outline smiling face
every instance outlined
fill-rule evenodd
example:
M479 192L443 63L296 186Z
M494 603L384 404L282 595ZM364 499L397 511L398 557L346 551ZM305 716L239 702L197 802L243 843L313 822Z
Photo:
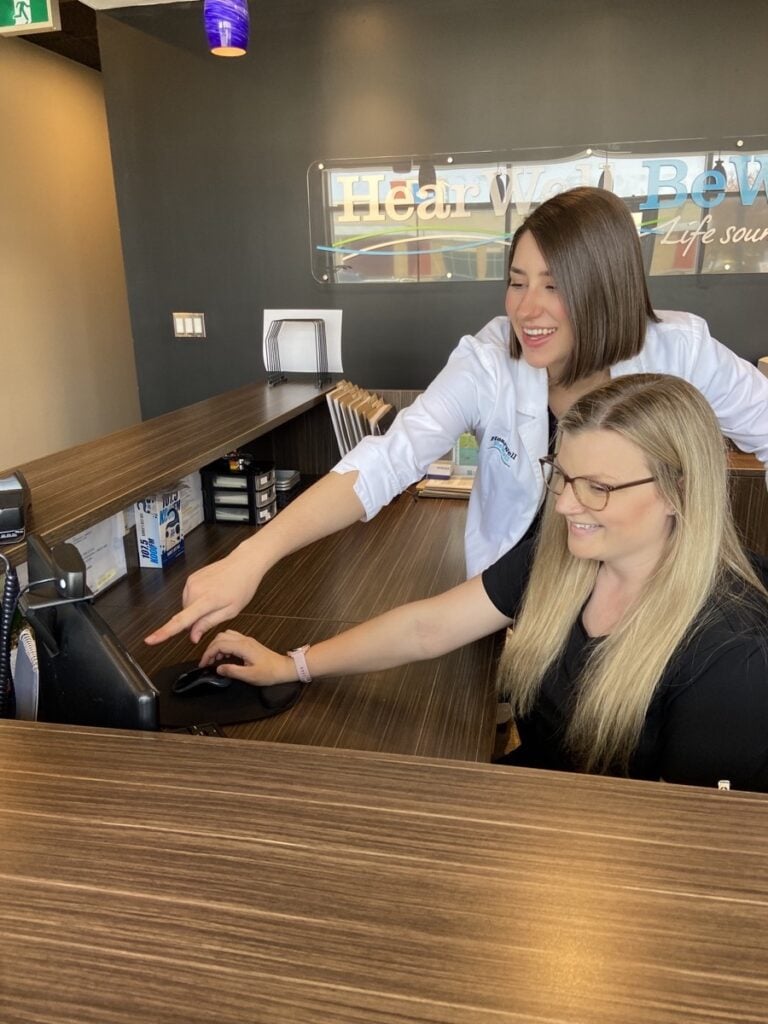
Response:
M524 360L533 367L548 369L550 379L557 379L563 372L574 348L574 335L563 301L540 250L531 233L526 231L520 237L511 260L510 275L505 304L511 326L520 344Z
M557 498L555 508L568 522L568 549L575 557L598 560L628 574L649 575L659 562L674 522L674 511L659 491L655 483L646 483L611 493L605 508L599 512L588 509L578 501L570 484ZM563 435L556 463L568 477L586 477L603 484L618 485L652 476L643 451L634 443L611 430L594 429Z

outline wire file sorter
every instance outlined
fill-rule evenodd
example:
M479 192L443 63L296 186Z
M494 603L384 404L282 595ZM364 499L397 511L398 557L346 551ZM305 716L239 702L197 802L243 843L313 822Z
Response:
M318 388L329 382L327 346L325 322L322 318L285 318L271 320L264 342L264 356L268 385L273 386L287 380L281 366L279 341L282 328L286 325L313 324L314 330L315 364L316 376L315 383Z

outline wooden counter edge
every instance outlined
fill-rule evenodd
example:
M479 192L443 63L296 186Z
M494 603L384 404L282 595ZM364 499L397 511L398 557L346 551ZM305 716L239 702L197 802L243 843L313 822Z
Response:
M147 420L88 442L0 471L0 479L19 471L24 474L32 494L32 507L26 532L34 532L50 544L69 539L81 530L105 519L146 495L152 494L244 443L262 436L325 401L325 395L334 385L318 388L308 383L288 383L271 390L264 381L235 389ZM162 445L168 456L161 468L149 467L126 485L124 481L110 486L111 477L106 468L97 492L77 494L66 514L46 520L35 507L35 489L51 489L50 478L57 464L65 460L70 463L89 463L95 460L107 468L113 460L123 464L127 452L139 450L150 441ZM25 560L26 541L2 547L2 553L15 565ZM188 431L193 422L204 442L192 449L183 445L183 432ZM253 420L253 405L259 402L276 405L275 412ZM239 413L231 411L238 405L243 410Z

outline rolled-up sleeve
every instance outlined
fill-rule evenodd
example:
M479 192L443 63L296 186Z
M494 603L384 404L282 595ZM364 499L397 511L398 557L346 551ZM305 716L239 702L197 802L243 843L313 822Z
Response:
M694 320L693 344L684 347L682 353L688 365L682 375L697 387L710 403L719 421L723 433L734 441L741 450L754 453L764 464L768 464L768 379L754 367L711 336L705 321L695 316Z
M483 377L488 375L476 350L477 340L468 336L462 338L443 369L422 395L400 413L384 436L366 438L334 466L332 471L341 474L358 471L355 491L365 510L365 519L371 519L385 505L411 484L423 476L430 463L440 458L450 450L461 433L475 430L479 421L480 394Z

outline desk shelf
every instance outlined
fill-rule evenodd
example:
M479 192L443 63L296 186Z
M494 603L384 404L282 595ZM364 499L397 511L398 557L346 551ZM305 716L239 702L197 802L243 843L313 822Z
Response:
M246 442L261 438L264 452L284 464L307 472L324 473L333 465L333 438L324 396L312 383L288 383L275 390L262 383L240 388L150 420L100 439L0 472L0 479L20 468L31 489L32 507L28 528L51 544L68 539L79 531L123 509L136 500L160 490ZM2 552L16 564L25 559L25 543L4 547Z

